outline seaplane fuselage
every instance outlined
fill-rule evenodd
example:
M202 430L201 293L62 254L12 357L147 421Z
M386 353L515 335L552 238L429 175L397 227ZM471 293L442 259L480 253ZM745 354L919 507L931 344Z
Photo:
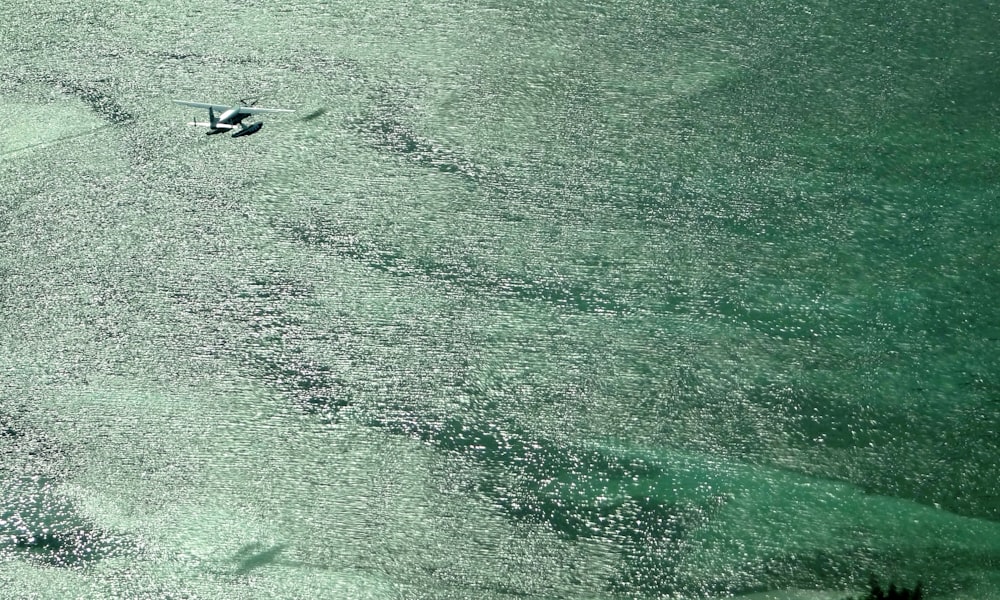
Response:
M208 127L207 136L233 130L232 137L240 137L250 135L257 132L263 127L263 123L259 122L247 125L242 122L250 115L265 113L294 112L286 109L270 109L240 106L233 107L222 105L174 100L177 104L199 108L207 108L209 113L209 120L205 122L190 122L189 125ZM220 111L217 116L216 111Z

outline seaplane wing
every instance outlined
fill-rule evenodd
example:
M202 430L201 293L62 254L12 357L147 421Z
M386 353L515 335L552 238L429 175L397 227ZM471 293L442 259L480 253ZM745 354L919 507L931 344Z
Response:
M173 100L177 104L196 108L209 109L223 113L230 110L235 110L237 114L243 114L245 115L267 113L283 113L294 112L293 110L285 109L279 109L261 108L249 106L233 106L217 104L187 101L177 100Z
M248 114L271 113L289 113L295 111L288 109L271 109L267 108L245 107L236 107L241 114Z
M222 105L207 103L196 102L177 100L173 100L174 103L181 105L197 108L209 109L210 108L214 110L224 111L229 109L233 107Z

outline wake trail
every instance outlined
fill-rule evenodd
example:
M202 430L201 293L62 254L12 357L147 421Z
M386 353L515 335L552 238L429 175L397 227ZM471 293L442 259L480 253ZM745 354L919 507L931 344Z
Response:
M11 155L20 152L38 148L52 146L78 138L90 135L114 126L116 124L110 123L85 131L71 134L48 140L27 145L0 153L0 157Z

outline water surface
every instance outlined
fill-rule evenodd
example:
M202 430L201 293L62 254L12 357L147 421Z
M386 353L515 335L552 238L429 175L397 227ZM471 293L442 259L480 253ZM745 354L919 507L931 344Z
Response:
M255 4L222 16L219 6L181 0L157 5L8 2L2 37L0 97L6 116L0 162L0 597L251 598L715 598L773 592L787 598L840 598L861 592L870 575L909 586L922 579L928 598L990 598L1000 582L998 291L998 7L990 1L950 8L922 1L847 8L823 2L692 3L398 2ZM182 127L193 115L169 99L228 102L250 97L298 113L269 119L261 134L236 140Z

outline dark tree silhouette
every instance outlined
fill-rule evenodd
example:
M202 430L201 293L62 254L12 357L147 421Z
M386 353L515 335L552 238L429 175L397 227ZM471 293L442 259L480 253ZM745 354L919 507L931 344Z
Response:
M895 583L891 583L886 591L883 589L875 576L871 576L869 580L869 590L867 594L858 598L857 600L923 600L922 582L918 582L912 590L908 588L897 588Z

